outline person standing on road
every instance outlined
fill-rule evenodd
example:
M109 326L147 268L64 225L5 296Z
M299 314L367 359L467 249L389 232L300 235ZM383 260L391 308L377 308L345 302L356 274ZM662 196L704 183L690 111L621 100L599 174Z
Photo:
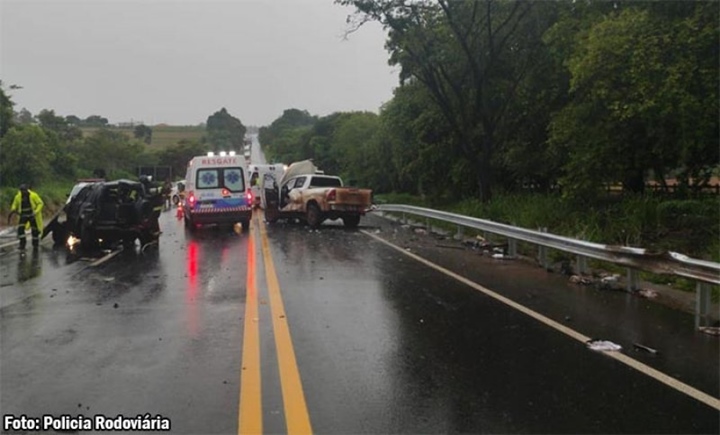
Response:
M26 246L26 238L25 227L29 224L32 235L32 242L33 248L37 249L39 245L40 228L43 228L41 212L44 204L39 195L33 191L29 189L28 185L24 184L19 187L19 191L12 202L10 215L16 212L19 216L19 220L17 228L17 233L20 244L19 249L24 250Z

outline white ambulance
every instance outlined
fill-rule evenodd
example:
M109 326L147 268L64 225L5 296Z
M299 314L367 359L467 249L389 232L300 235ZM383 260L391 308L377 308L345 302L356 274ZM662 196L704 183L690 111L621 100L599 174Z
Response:
M274 164L251 164L249 167L251 192L252 192L254 200L254 205L260 205L263 209L266 205L261 203L263 197L262 192L265 187L272 188L274 183L279 183L288 166L281 163L276 163Z
M200 225L214 224L231 225L240 222L246 231L252 214L252 195L248 181L248 172L245 159L234 152L221 152L217 154L211 152L204 156L196 156L188 163L186 175L185 200L183 206L184 221L187 228L194 230Z

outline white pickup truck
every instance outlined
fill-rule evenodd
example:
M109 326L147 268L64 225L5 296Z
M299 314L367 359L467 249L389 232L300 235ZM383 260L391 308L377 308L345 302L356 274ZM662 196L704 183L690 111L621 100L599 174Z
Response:
M307 162L301 162L303 170L298 170L299 166L291 165L286 172L280 184L264 190L266 207L265 216L269 223L282 218L299 218L305 220L310 227L317 228L326 220L342 219L345 226L352 228L357 227L361 218L371 206L372 191L368 189L362 189L350 187L344 187L342 180L338 177L318 173L317 169Z

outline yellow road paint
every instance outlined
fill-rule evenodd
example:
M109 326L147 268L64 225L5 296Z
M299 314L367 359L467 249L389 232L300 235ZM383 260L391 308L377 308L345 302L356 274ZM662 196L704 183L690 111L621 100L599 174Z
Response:
M285 417L288 434L311 434L312 430L301 381L282 298L278 280L269 246L266 227L260 219L255 221L260 223L261 242L270 302L271 313L279 367L279 371L282 389Z
M592 338L586 336L516 302L449 270L417 255L409 252L398 246L366 231L360 230L365 234L418 261L423 264L457 280L497 300L578 341L584 343ZM715 409L720 410L720 399L713 397L651 367L624 354L615 352L607 352L606 355L650 377Z
M241 371L240 394L238 421L238 434L262 434L261 368L260 363L259 335L258 299L256 283L255 239L253 232L248 231L248 250L246 292L246 303ZM256 217L252 226L254 227L257 219Z

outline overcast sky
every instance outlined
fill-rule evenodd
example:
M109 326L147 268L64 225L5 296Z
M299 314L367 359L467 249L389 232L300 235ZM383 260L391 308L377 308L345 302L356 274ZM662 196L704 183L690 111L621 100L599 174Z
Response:
M106 0L64 1L0 0L0 77L6 90L13 84L24 87L10 93L18 111L24 106L34 114L46 108L64 116L73 114L82 118L95 114L106 117L113 123L133 120L153 124L195 125L206 120L209 115L223 107L247 125L267 125L288 108L304 109L315 115L324 115L337 111L362 110L377 111L381 104L391 99L393 89L397 84L397 69L387 65L388 54L384 49L385 35L378 24L367 25L344 40L345 18L352 10L334 4L332 0L288 0L178 1L162 0L110 1Z

